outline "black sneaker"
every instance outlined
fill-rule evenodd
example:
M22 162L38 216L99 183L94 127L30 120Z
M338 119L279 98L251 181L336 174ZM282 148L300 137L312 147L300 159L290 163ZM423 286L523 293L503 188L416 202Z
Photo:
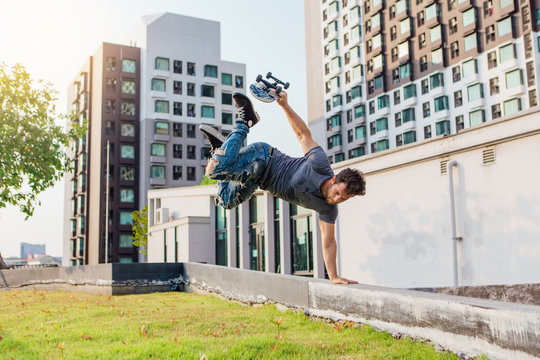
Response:
M210 144L211 148L211 154L214 154L215 150L219 148L221 148L222 144L226 141L226 137L221 134L215 127L209 125L203 124L202 123L199 127L200 131L205 135Z
M259 115L254 111L253 106L251 102L248 97L241 93L237 92L233 93L234 102L238 111L238 119L246 122L250 128L256 124L259 120Z

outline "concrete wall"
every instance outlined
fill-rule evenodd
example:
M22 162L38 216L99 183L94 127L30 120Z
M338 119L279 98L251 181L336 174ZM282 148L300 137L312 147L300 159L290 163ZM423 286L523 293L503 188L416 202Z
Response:
M211 292L233 299L249 303L275 302L303 310L307 314L336 320L341 319L370 324L379 329L392 333L423 338L454 352L475 355L485 354L492 359L540 359L540 306L535 306L510 303L364 285L333 285L329 281L230 268L220 266L189 263L177 264L109 264L62 268L11 270L0 270L0 289L35 287L54 289L60 288L106 294L136 293L170 289L173 284L185 284L179 288L197 292Z
M459 285L540 283L540 207L540 189L537 184L540 173L540 131L539 112L535 109L522 116L488 123L451 136L439 138L364 157L360 160L340 163L335 168L336 173L346 166L363 170L367 179L367 192L365 197L356 197L340 205L338 222L339 262L340 272L363 283L395 287L427 287L454 286L449 184L448 174L441 174L441 161L457 160L462 170L454 170L457 228L458 236L463 238L458 247L458 261ZM493 148L496 160L489 164L483 164L483 151Z

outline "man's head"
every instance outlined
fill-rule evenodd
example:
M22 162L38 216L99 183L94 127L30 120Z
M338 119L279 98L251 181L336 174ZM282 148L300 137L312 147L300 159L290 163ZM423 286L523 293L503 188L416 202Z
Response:
M366 182L363 173L355 169L346 168L332 178L332 181L326 190L325 197L327 204L338 204L347 200L357 195L365 195Z

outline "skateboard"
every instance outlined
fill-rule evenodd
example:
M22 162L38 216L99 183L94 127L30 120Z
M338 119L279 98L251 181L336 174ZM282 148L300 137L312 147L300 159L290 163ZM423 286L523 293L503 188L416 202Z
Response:
M267 80L263 79L262 75L259 74L256 79L256 82L250 85L250 91L253 96L257 99L263 102L269 103L275 101L277 98L269 93L273 88L278 95L283 89L288 89L291 83L287 82L285 83L273 76L271 72L267 72L266 79L272 79L273 83ZM278 86L282 84L284 86Z

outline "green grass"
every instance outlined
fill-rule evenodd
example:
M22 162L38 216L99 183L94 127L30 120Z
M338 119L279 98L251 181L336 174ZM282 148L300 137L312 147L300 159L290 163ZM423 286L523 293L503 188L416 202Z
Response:
M0 359L179 359L406 359L458 359L454 354L436 352L431 345L406 339L395 339L386 333L376 331L368 326L355 326L351 323L330 323L322 321L314 321L302 314L291 311L279 312L273 304L257 308L223 300L217 297L175 292L119 296L92 295L59 291L12 290L0 292Z

